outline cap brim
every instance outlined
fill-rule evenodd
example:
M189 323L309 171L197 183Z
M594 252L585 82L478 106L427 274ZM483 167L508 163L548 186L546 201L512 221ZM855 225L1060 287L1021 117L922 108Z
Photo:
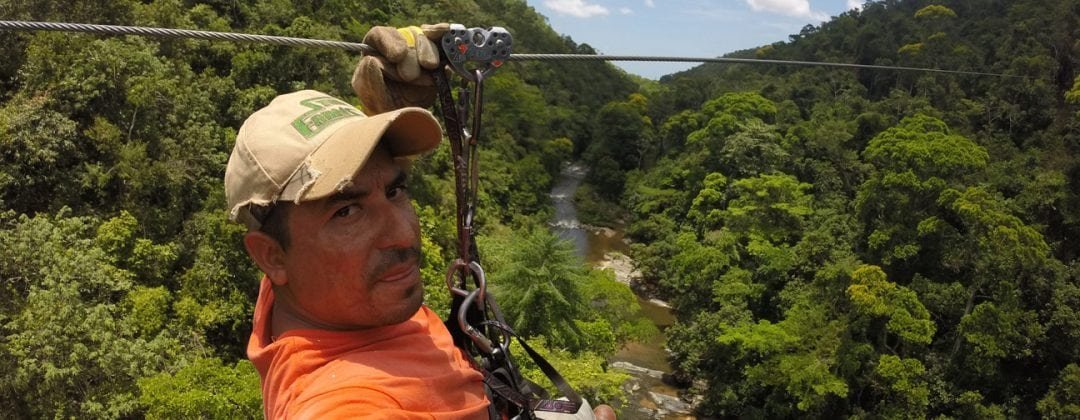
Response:
M331 134L323 144L309 155L306 166L315 172L314 180L310 186L302 187L298 197L292 199L297 202L314 200L334 194L351 183L352 178L363 166L381 141L393 157L409 156L427 152L437 147L442 137L442 131L437 121L426 109L409 107L348 122ZM305 169L301 168L295 176L304 176Z

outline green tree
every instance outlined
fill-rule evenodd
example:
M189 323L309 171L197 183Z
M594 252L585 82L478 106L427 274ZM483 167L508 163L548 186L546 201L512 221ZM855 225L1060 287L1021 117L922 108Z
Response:
M146 410L146 416L152 418L196 418L230 419L243 418L254 419L262 417L262 398L259 375L252 364L245 360L239 361L233 366L224 366L221 360L214 358L200 358L180 368L174 373L165 372L138 380L140 393L139 402Z
M727 137L718 151L718 157L720 161L720 171L734 178L743 178L761 175L780 170L790 155L781 147L779 136L774 127L755 120L741 124L737 132Z
M905 418L925 416L929 402L929 392L928 385L924 377L925 369L922 363L916 359L904 359L894 355L881 355L874 372L877 384L886 398L881 401L876 408L877 413L887 418Z
M942 191L949 186L960 183L965 173L984 168L988 159L986 150L962 136L951 134L943 121L922 114L903 119L898 125L874 137L864 152L864 158L878 169L859 189L854 205L868 229L868 247L886 264L914 259L922 248L915 234L907 227L917 225L925 219L934 215L935 202Z
M793 306L785 315L785 319L775 324L765 319L755 324L738 324L722 331L717 338L718 345L730 347L737 358L731 362L744 366L746 384L753 385L743 392L763 395L766 412L792 415L822 413L831 398L847 396L849 389L845 381L834 373L838 360L844 325L842 321L828 319L826 307L807 303ZM733 412L752 413L752 409L739 409ZM792 401L798 411L791 410Z
M516 241L506 252L505 265L491 275L491 286L509 323L522 337L546 336L553 345L574 350L581 350L585 339L577 326L568 320L580 319L586 309L577 285L587 278L585 269L576 258L571 244L559 238L545 229L538 228L530 231Z
M130 291L135 279L134 273L115 267L106 251L96 245L93 234L96 222L89 218L69 217L65 209L54 216L16 216L9 211L0 218L0 265L3 269L5 303L0 318L5 339L0 345L0 358L7 365L0 377L0 391L5 411L17 417L59 417L84 416L112 418L139 415L135 380L170 365L178 358L181 344L176 337L162 330L139 304L146 300L146 291Z
M603 106L597 113L592 126L591 141L584 150L583 159L592 167L585 181L596 186L604 197L610 200L618 199L623 191L623 180L627 171L644 167L655 160L655 134L651 121L645 112L644 96L632 95L628 100L611 102Z
M779 146L779 141L770 124L775 118L777 110L775 104L756 93L746 92L725 94L704 104L702 112L707 120L699 129L690 133L686 139L687 146L693 150L704 151L718 160L722 167L713 162L706 169L715 170L724 168L727 175L743 177L769 170L786 154Z
M784 174L768 174L739 180L732 183L732 196L723 215L724 223L733 230L758 235L775 242L785 242L800 235L805 218L812 213L811 203L814 197L806 193L812 185L798 182L794 177Z
M655 325L643 315L641 307L634 293L629 286L616 280L615 275L611 270L589 270L588 275L583 283L579 287L583 299L604 323L600 323L601 327L607 327L612 334L616 343L624 343L628 341L639 341L643 342L654 338L658 331Z
M1046 418L1060 419L1071 418L1080 415L1080 367L1076 364L1069 364L1061 371L1060 375L1043 398L1037 404L1039 413Z
M852 285L848 287L847 292L856 313L874 318L887 319L882 334L887 332L896 335L904 345L931 344L936 328L930 318L930 314L918 299L917 295L909 289L888 281L884 272L878 266L864 266L852 272ZM877 341L880 345L888 347L890 341L884 338Z
M720 227L723 221L725 205L725 200L728 181L724 175L718 172L714 172L707 175L704 181L702 189L698 192L686 217L701 230L711 230Z
M3 158L0 162L0 185L4 193L0 198L7 208L25 211L52 206L49 198L72 194L75 190L72 185L61 182L70 177L71 168L79 159L76 143L77 124L64 115L47 108L45 97L27 98L19 96L4 104L0 111L0 147Z

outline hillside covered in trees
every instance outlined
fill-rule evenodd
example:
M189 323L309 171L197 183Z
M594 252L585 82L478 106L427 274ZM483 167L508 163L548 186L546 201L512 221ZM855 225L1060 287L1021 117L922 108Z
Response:
M709 64L670 76L600 110L583 157L594 168L578 198L596 224L612 220L610 210L622 207L645 286L671 301L679 322L667 331L675 365L702 415L746 418L921 418L1074 418L1080 414L1080 119L1080 83L1074 84L1080 59L1080 1L902 1L873 2L775 44L733 54L738 57L938 68L1002 74L996 77L899 71Z
M679 321L667 331L669 349L686 397L705 417L1074 418L1080 416L1080 88L1080 1L914 1L875 1L775 44L731 54L738 57L942 68L1002 74L983 76L806 67L708 64L652 82L632 79L607 63L510 63L487 83L481 166L480 251L506 317L593 401L619 401L625 375L603 367L622 342L650 337L629 288L612 280L612 273L585 269L567 244L548 233L549 190L562 162L579 158L592 168L577 198L584 221L597 225L625 223L642 277L640 286L670 301ZM353 99L347 80L357 57L339 50L57 33L0 32L0 271L0 411L11 417L260 417L259 377L244 357L259 274L241 248L242 227L225 218L222 175L237 130L247 115L281 93L309 87ZM446 21L506 27L514 36L516 52L595 52L551 31L543 17L521 0L327 0L303 3L280 0L93 0L66 2L0 0L0 19L67 21L271 34L358 42L369 27ZM453 200L446 146L416 164L409 186L422 223L427 304L445 315L448 298L441 278L453 252Z

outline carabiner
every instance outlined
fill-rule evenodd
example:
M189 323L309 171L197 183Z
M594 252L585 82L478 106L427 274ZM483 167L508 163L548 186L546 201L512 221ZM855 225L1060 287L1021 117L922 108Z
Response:
M479 293L479 304L485 303L486 289L486 277L483 269L479 263L475 261L466 263L460 258L454 260L450 265L446 274L445 280L448 288L451 292L459 296L465 297L471 293L471 292L461 287L468 287L465 283L466 275L471 274L476 282ZM454 279L454 275L459 272L462 273L462 283L459 288Z
M465 297L458 311L458 323L461 330L469 336L478 349L488 355L494 354L494 345L492 341L485 336L478 330L466 321L467 308L476 300L477 296L482 294L482 289L479 288L474 290ZM483 311L483 306L481 305L481 311Z

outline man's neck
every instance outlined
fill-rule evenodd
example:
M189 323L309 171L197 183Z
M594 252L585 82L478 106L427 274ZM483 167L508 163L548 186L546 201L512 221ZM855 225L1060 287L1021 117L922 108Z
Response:
M316 330L341 331L347 329L340 327L317 322L305 315L303 310L295 305L294 301L286 288L274 286L273 290L275 297L271 310L271 334L273 338L279 337L285 333L292 330Z
M271 310L271 335L275 340L286 332L295 329L309 329L314 328L310 324L295 316L291 311L287 309L287 305L280 301L276 301Z

